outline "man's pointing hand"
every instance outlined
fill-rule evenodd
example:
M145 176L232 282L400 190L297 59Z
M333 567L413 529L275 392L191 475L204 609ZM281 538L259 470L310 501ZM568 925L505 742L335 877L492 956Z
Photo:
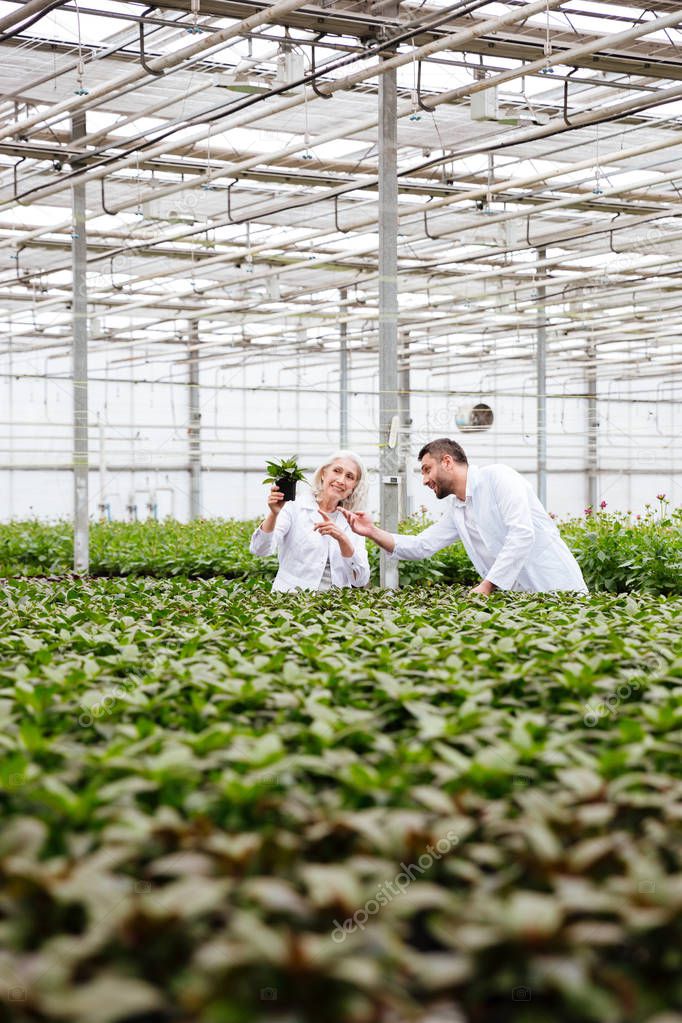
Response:
M373 528L373 521L368 512L352 512L343 508L339 508L345 517L355 534L367 537L371 536Z

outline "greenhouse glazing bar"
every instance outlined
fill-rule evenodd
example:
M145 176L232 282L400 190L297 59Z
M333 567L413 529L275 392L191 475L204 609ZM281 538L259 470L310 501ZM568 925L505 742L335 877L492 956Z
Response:
M339 375L339 416L339 428L340 448L345 450L348 446L348 358L346 309L347 289L340 289L339 294L342 317L340 323L340 352Z
M199 383L199 333L198 324L195 319L190 322L188 372L188 389L189 423L188 434L189 446L190 488L190 518L194 520L201 517L202 492L201 467L201 419Z
M74 572L87 574L89 570L88 466L88 303L87 286L86 187L84 183L78 183L72 188L72 261L73 375L74 453L73 462L74 504ZM72 116L72 137L75 142L86 134L86 116L83 111Z
M599 422L597 384L597 358L596 347L593 341L589 340L587 346L587 353L588 359L586 372L587 414L587 505L595 510L598 502L598 432Z
M543 505L547 505L547 390L546 367L546 287L545 283L546 271L543 266L538 272L537 303L537 345L536 358L537 380L537 478L538 496ZM546 249L540 247L537 251L538 264L542 264L546 257Z
M399 517L399 502L400 482L397 438L391 438L394 417L399 417L398 398L397 333L398 319L397 274L398 184L397 179L397 94L396 71L392 69L381 75L379 87L379 251L378 255L379 277L379 377L380 477L380 515L382 528L397 533ZM397 562L391 560L381 551L380 580L382 586L391 589L398 588L399 578Z

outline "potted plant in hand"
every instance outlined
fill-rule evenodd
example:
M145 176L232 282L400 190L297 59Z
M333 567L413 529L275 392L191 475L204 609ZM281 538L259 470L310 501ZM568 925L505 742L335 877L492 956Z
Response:
M283 493L285 502L295 500L296 494L296 481L304 480L304 476L297 464L296 455L291 458L278 461L267 461L267 468L268 474L263 482L277 485L278 489Z

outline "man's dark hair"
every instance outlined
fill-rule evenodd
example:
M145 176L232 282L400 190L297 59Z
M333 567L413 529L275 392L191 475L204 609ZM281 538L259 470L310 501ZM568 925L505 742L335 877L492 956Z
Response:
M451 456L454 461L463 464L468 464L468 460L464 451L457 442L447 438L439 438L424 445L419 452L418 457L419 462L427 454L440 460L446 454Z

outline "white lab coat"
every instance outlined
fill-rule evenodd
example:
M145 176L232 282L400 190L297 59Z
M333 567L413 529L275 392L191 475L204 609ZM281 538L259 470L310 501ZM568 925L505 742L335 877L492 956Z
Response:
M313 529L314 523L324 521L314 497L308 492L292 502L286 502L278 515L273 533L265 533L258 527L252 535L250 550L254 555L265 556L278 552L279 568L272 588L273 592L282 592L296 589L315 590L319 588L328 557L330 562L332 587L363 587L369 582L370 572L364 537L354 535L343 514L338 510L329 516L348 536L354 548L354 555L349 558L343 557L338 542L330 536L323 535Z
M447 507L441 519L415 536L394 534L395 546L392 557L409 560L423 559L460 539L481 578L489 580L499 589L532 592L568 590L586 593L587 588L578 564L530 485L517 471L505 465L478 467L469 465L465 501L453 496L446 498Z

